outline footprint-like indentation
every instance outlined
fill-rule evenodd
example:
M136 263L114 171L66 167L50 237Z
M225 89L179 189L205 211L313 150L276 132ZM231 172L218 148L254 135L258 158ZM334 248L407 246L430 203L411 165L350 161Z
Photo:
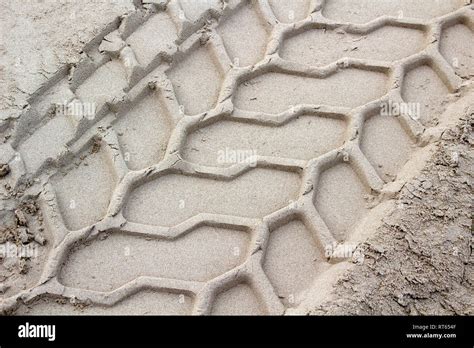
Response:
M361 35L351 34L340 31L321 29L310 29L300 33L285 40L280 55L284 59L312 66L320 66L329 64L344 57L385 61L393 61L398 60L416 53L424 47L425 43L425 39L424 32L416 29L404 28L393 26L385 26L366 35Z
M271 232L263 266L266 273L283 303L287 306L293 306L297 305L301 292L309 288L317 275L324 271L328 265L324 260L324 256L318 248L311 233L300 220L294 220Z
M124 89L128 86L127 79L127 75L123 64L117 60L112 60L99 68L79 86L75 92L81 101L85 103L91 103L95 104L93 109L97 109L101 104L123 94Z
M177 31L173 22L165 12L159 12L150 18L141 26L128 37L126 41L133 50L140 64L147 66L160 52L167 52L174 47L177 36Z
M149 276L174 279L200 281L206 281L212 279L237 266L245 260L250 239L248 232L243 231L203 226L173 240L151 239L113 232L104 240L96 240L88 246L81 246L72 252L61 272L61 281L64 285L92 290L107 291L115 289L140 276Z
M272 72L264 74L242 83L238 88L234 96L235 107L245 110L270 113L279 113L287 110L298 104L308 104L353 107L359 106L383 96L387 90L387 77L384 73L355 69L345 69L322 79Z
M66 144L74 135L75 130L70 120L65 116L61 114L51 119L43 126L38 129L35 133L19 146L19 151L26 167L29 172L33 173L49 158L55 159L63 152L67 151Z
M80 157L85 157L77 166L73 164L65 174L59 173L54 176L52 180L58 203L66 227L71 230L76 230L92 224L98 221L106 214L111 195L117 181L111 160L102 148L97 152L90 151Z
M284 0L269 0L269 3L274 13L278 20L282 22L289 23L296 22L305 19L309 14L310 0L290 0L292 1Z
M63 300L48 298L42 298L29 305L22 305L15 314L20 315L106 315L187 315L191 314L193 304L193 300L190 296L158 291L144 290L130 296L110 307L94 305L73 305L65 299Z
M308 160L319 156L343 144L346 127L345 121L337 118L312 116L301 116L283 125L277 126L271 126L234 121L221 121L204 128L196 130L187 137L187 142L182 155L191 162L215 166L229 166L235 164L239 154L250 156L255 155L281 157Z
M179 0L180 5L183 10L185 15L188 20L194 21L198 20L205 12L212 9L217 10L222 6L222 1L218 0L204 0L206 1L201 0L195 1L197 0Z
M404 129L397 118L393 116L386 116L378 114L370 117L366 120L362 131L361 148L364 153L382 179L387 182L393 180L399 171L407 161L413 149L414 143Z
M326 170L322 173L318 181L315 202L315 206L324 221L336 239L340 241L345 241L350 236L351 230L356 224L367 212L365 197L369 192L360 179L349 164L341 163Z
M254 8L256 6L253 2L249 2L237 9L235 13L222 21L217 30L223 41L226 49L230 57L236 66L245 66L253 64L259 61L265 55L266 44L268 35L265 23L257 13Z
M178 224L200 213L211 213L247 217L262 217L288 205L290 200L295 199L299 191L300 178L298 174L282 171L259 168L255 168L233 179L225 181L220 181L204 178L172 174L164 176L140 186L131 193L128 203L124 210L124 215L129 221L147 224L170 226Z
M412 109L417 110L411 117L418 118L421 123L426 126L430 126L434 125L437 119L444 109L444 100L449 91L447 87L432 68L427 65L423 65L409 71L404 78L402 89L402 96L405 102L412 103L413 107Z
M174 91L180 104L184 106L184 112L187 114L196 114L207 111L213 108L217 100L222 81L222 73L217 65L215 59L207 46L201 46L190 51L182 60L178 62L167 72L174 88Z
M442 54L461 77L468 78L474 75L474 37L473 33L469 27L463 24L456 24L443 30L440 43L440 50Z
M262 315L267 313L255 294L251 287L246 284L240 284L217 295L214 301L211 314L214 315Z
M323 9L323 15L329 18L341 21L360 23L368 22L381 16L386 15L401 18L410 18L429 19L438 17L456 10L467 3L463 0L449 0L437 1L415 0L402 0L398 1L388 0L327 0Z
M173 127L171 119L166 109L161 102L161 97L158 93L154 93L147 96L143 99L127 113L120 118L114 125L124 157L130 169L135 170L139 170L159 162L164 155L172 127Z

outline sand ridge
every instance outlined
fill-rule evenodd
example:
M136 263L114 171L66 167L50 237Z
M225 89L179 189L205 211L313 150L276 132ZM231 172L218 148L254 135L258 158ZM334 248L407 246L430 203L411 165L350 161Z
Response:
M205 2L207 6L192 6L176 1L146 1L86 46L83 60L58 72L56 76L30 98L30 106L16 125L9 145L16 155L10 163L12 187L36 179L40 184L39 199L51 237L49 256L36 287L5 297L0 305L3 312L14 311L22 302L32 306L30 313L56 313L52 305L33 306L40 299L66 299L77 307L118 308L136 296L152 302L157 314L209 314L214 313L281 314L300 303L336 263L350 261L327 257L327 247L351 242L358 223L369 215L381 192L424 140L425 128L435 125L443 110L443 100L472 76L472 53L451 41L473 33L472 7L451 0L451 8L420 13L421 1L413 9L403 0L403 16L395 16L393 7L371 18L340 20L334 13L340 8L342 17L350 1L300 1L290 4L280 1L243 1ZM308 52L297 40L316 32L316 48L319 36L332 35L323 52ZM383 117L387 104L422 103L421 116L408 112ZM219 150L254 150L245 161L219 161ZM72 114L59 106L73 102L93 104L93 113ZM397 48L393 36L416 37L394 57L388 53ZM374 49L388 37L390 46L386 51ZM164 271L148 272L155 260ZM349 46L340 53L337 36ZM396 159L390 151L396 146L403 148ZM217 260L204 257L215 247ZM200 274L188 274L203 261ZM153 244L163 254L153 258ZM134 258L126 272L120 265ZM187 250L191 239L198 250ZM160 295L155 299L148 293L151 289ZM116 249L105 261L101 256ZM180 252L187 257L177 262ZM302 54L293 54L295 46ZM384 152L383 145L393 145ZM158 39L153 33L161 29Z

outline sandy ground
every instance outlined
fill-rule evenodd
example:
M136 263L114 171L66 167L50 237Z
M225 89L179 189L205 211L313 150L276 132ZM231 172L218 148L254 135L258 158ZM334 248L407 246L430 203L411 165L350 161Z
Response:
M13 314L473 314L472 206L473 136L474 15L472 5L463 0L435 1L375 0L147 1L88 1L79 5L71 1L1 1L0 205L0 312Z

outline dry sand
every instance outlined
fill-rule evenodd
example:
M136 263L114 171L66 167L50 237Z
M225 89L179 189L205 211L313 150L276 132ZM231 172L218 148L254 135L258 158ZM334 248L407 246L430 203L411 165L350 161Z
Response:
M297 313L330 314L473 313L468 289L472 290L469 222L469 189L472 178L472 151L461 145L473 136L458 124L472 124L474 93L471 84L474 73L474 7L463 0L258 0L146 0L88 4L2 2L1 82L0 155L0 247L34 247L34 257L4 256L0 267L0 312L11 314L286 314ZM458 191L458 215L450 236L432 251L433 256L456 250L464 266L461 279L437 278L457 295L440 310L435 303L416 309L411 302L417 295L395 287L404 282L395 277L389 278L397 302L374 271L392 273L410 253L394 245L395 232L385 230L386 218L402 211L398 219L437 214L413 203L415 214L399 207L420 197L407 197L406 189L416 180L427 191L433 190L433 179L419 181L448 140L458 146L447 161L468 161L460 172ZM390 247L395 260L378 266L370 242L376 238ZM438 225L425 235L427 241L443 233L444 229ZM406 271L404 280L418 277L415 265ZM34 35L44 47L29 53ZM460 247L453 241L460 235L464 241ZM442 134L462 134L447 140ZM436 196L425 200L437 206ZM411 233L421 226L412 221ZM437 289L441 296L452 291Z

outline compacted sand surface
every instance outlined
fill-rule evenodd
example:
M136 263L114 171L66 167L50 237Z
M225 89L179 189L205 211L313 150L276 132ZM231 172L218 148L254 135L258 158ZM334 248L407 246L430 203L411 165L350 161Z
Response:
M95 30L78 28L87 40L66 31L50 58L43 50L38 60L52 65L36 64L34 50L25 64L24 44L12 45L13 34L6 35L1 52L4 81L0 126L0 241L3 253L0 269L0 311L10 314L234 314L335 313L342 314L471 313L472 270L469 195L472 176L472 143L474 52L474 8L465 0L295 0L146 0L84 6L79 14L71 3L32 5L39 17L22 21L22 5L2 3L9 23L15 23L17 35L39 21L46 32L53 25L41 21L59 11L87 17L87 11L97 13L85 22ZM444 259L442 275L420 274L421 263L409 261L420 255L437 260L440 253L454 256ZM457 191L456 214L450 216L441 198L450 190ZM438 297L437 304L419 303L426 298L413 283L422 284ZM450 220L450 230L426 222L437 218ZM24 71L43 71L46 77L30 78ZM392 241L402 239L411 249L407 251ZM448 176L446 183L427 168ZM377 264L384 257L395 257L389 264ZM439 307L446 294L455 295ZM25 256L11 251L25 249ZM439 168L440 157L447 161Z

